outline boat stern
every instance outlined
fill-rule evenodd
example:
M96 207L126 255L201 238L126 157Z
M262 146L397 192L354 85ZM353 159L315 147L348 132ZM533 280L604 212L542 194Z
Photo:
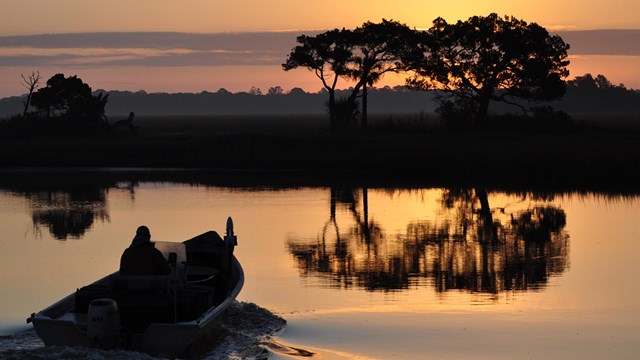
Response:
M64 318L68 316L73 316L81 314L70 313L60 318L53 319L41 314L36 314L30 318L36 332L46 346L91 346L90 342L85 333L78 325L83 323L82 319L72 318ZM84 324L86 324L86 317L85 315Z

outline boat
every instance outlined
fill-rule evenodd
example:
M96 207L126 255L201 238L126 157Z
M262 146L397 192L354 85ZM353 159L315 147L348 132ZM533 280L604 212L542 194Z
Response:
M187 353L199 340L204 339L218 328L222 316L241 291L244 281L243 270L233 251L238 241L233 231L233 222L230 216L227 220L226 234L223 240L216 231L209 231L182 242L155 242L155 247L163 253L171 265L171 273L165 276L138 276L122 275L117 271L81 288L45 309L33 314L27 319L46 346L74 346L97 347L107 349L124 349L143 352L156 356L176 357Z

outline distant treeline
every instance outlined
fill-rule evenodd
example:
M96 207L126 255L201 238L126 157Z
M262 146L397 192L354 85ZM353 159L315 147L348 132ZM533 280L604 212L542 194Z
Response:
M204 91L197 93L157 93L97 90L94 94L106 92L110 95L106 110L107 116L117 116L126 115L133 111L137 115L238 115L303 114L322 114L328 112L326 105L327 97L325 92L308 93L297 87L288 92L281 91L262 93L260 89L254 88L249 92L232 93L224 89L213 92ZM377 113L414 113L432 111L435 105L432 100L433 94L419 91L410 91L404 87L385 88L371 90L371 111ZM24 95L0 99L0 118L21 113L23 107ZM347 96L350 90L338 91L338 96Z
M109 99L106 109L107 116L123 116L132 111L139 115L258 115L285 114L318 114L329 113L326 107L327 95L322 91L315 93L309 93L297 88L287 92L275 86L264 94L256 87L248 92L232 93L222 88L216 92L184 93L157 93L99 90L93 93L109 93ZM613 85L602 75L594 76L586 74L568 82L567 92L562 99L551 103L555 108L571 114L640 113L640 91L626 88L622 85ZM422 112L432 113L437 105L434 101L435 91L413 91L402 86L370 89L369 112L381 114L414 114ZM24 95L0 99L0 118L22 113ZM490 108L490 112L514 111L514 109L499 103L493 103ZM338 97L348 95L351 90L337 90Z

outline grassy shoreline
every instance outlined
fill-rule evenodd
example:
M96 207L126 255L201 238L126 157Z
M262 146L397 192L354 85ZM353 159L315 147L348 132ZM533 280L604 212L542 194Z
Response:
M324 178L328 181L366 181L383 183L450 184L484 184L491 186L557 188L596 190L626 190L634 192L640 182L640 130L633 128L583 128L560 132L522 131L474 131L456 132L417 126L376 127L366 130L327 131L325 116L301 117L283 116L275 117L194 118L146 118L139 121L140 135L135 136L123 131L92 138L45 137L29 138L0 137L0 166L5 172L19 168L131 168L163 169L170 168L236 173L236 177L311 178Z

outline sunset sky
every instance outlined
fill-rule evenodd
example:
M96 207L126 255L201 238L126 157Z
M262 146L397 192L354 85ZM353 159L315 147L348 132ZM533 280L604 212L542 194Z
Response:
M280 84L283 88L301 87L308 91L317 91L321 86L312 74L302 69L286 73L279 68L288 52L295 44L295 36L305 32L340 27L354 28L366 21L379 21L383 18L396 20L416 28L428 28L434 18L441 16L450 21L496 12L539 23L551 31L614 29L640 29L640 0L583 1L575 0L492 1L462 0L453 2L415 1L366 1L348 2L331 0L319 2L238 0L225 2L209 0L120 0L100 1L74 0L3 0L0 15L0 97L21 94L20 74L38 70L46 79L57 72L80 76L94 88L175 92L214 91L222 87L232 91L244 91L255 85L264 89ZM589 72L604 74L615 83L624 83L629 87L640 88L640 38L636 36L620 38L611 41L617 48L604 51L589 47L589 40L571 51L571 77ZM257 37L227 39L220 43L206 37L200 37L201 45L195 45L196 37L189 39L186 45L178 41L164 43L162 37L153 37L133 43L126 37L114 36L113 32L172 32L205 34L228 33L254 33ZM51 43L45 36L36 40L22 35L85 33L104 33L111 34L93 35L95 40L80 42L76 39L60 38ZM234 55L221 61L222 53ZM388 84L402 80L389 78Z

